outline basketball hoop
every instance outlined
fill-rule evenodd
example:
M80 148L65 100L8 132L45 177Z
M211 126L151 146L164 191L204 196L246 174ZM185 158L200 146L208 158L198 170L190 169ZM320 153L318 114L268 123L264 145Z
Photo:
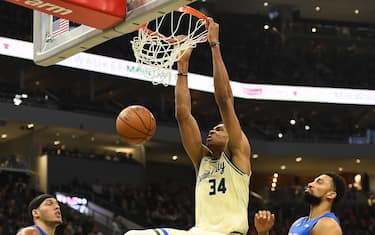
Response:
M158 74L165 74L165 70L172 69L173 64L181 58L182 52L189 48L194 48L199 43L207 41L207 29L208 21L206 16L197 10L187 6L184 6L177 9L141 26L138 31L138 36L135 36L131 42L133 51L136 59L136 62L149 67L148 71L152 70L154 72L148 74L151 78L154 85L160 84L161 83L166 86L170 83L171 76L158 76ZM177 41L177 35L182 35L186 36L183 40Z

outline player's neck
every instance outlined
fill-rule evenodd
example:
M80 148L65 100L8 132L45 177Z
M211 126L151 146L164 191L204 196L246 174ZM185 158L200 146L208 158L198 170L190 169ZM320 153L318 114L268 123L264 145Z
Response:
M34 224L38 226L48 235L54 235L55 233L55 232L57 225L53 223L53 224L40 221L39 221Z
M331 211L331 205L323 202L318 205L314 206L310 206L309 220L310 219L312 219L317 218Z

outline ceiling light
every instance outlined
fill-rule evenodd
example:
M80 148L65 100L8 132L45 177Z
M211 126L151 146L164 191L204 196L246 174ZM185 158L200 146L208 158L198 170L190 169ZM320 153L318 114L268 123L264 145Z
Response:
M56 140L52 143L55 145L59 145L61 142L58 140Z
M278 173L274 173L273 176L274 178L278 178L279 174Z
M268 2L264 2L263 6L264 4L264 7L266 7L270 4Z
M354 12L354 13L358 15L360 13L359 9L355 9Z
M285 165L281 165L280 168L281 170L285 170L286 168L286 166Z
M95 141L95 137L93 135L90 139L92 142Z
M280 140L283 136L284 135L280 132L279 134L278 132L278 138L280 138Z
M291 125L295 125L296 124L296 120L292 119L291 118L290 123Z
M263 28L266 30L270 29L269 28L269 25L265 24Z
M273 183L277 183L277 178L273 178L272 181Z
M317 28L316 27L312 27L311 30L312 33L316 33L317 32Z
M305 130L310 130L310 126L309 125L305 125Z
M1 138L3 139L7 138L7 134L1 134Z
M252 158L255 159L259 158L259 155L258 154L254 154L253 153Z
M315 9L318 13L320 10L320 6L316 6Z
M360 174L356 174L354 177L354 182L358 183L361 182L361 175Z
M172 160L175 161L179 158L177 157L179 156L175 155L173 157L172 155Z
M13 97L13 101L14 105L18 106L19 105L23 102L22 101L20 98L15 97L14 99Z
M355 160L357 164L360 164L361 162L362 161L358 158Z
M273 189L274 188L276 187L276 183L272 183L271 185Z
M341 173L343 170L343 168L342 167L338 167L338 169Z
M296 162L301 162L302 161L302 157L297 157L296 160Z
M34 124L32 123L28 123L27 126L28 129L30 129L34 128Z

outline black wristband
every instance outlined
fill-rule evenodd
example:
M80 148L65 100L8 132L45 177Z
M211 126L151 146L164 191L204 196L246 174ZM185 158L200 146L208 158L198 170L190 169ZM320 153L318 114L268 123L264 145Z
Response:
M210 47L215 47L216 45L220 45L220 42L219 41L215 41L213 42L209 42Z
M179 76L186 76L189 74L186 72L180 72L176 74Z

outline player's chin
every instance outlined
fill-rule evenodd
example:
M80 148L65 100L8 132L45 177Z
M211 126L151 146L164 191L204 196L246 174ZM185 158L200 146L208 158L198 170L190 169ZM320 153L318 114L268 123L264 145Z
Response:
M55 218L53 221L53 223L60 224L64 223L63 222L62 218L60 216L59 218Z

